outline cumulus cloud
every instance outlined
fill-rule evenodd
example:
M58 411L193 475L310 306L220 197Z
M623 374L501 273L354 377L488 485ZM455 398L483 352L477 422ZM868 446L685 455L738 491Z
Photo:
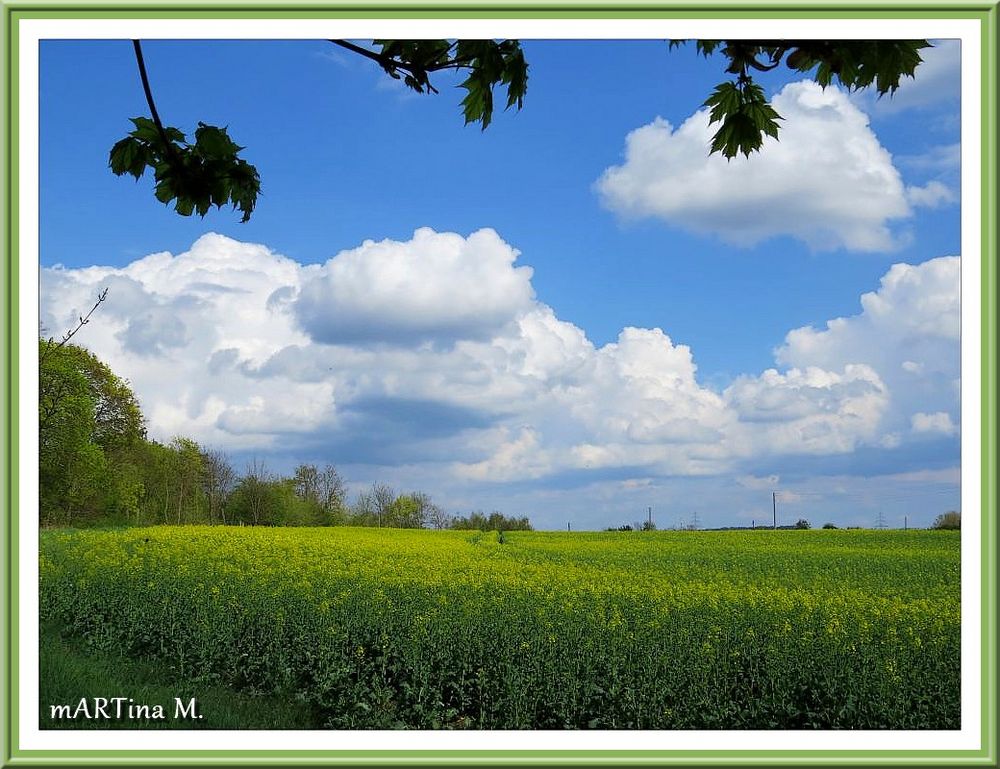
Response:
M790 236L802 240L815 250L844 248L861 251L888 251L898 246L890 223L912 215L904 184L889 155L870 128L867 116L853 104L845 92L833 86L824 89L810 80L787 85L771 102L783 118L779 142L767 137L760 153L728 161L719 154L708 155L711 137L718 125L710 127L708 109L699 110L676 129L661 117L627 135L624 163L607 169L595 185L605 206L627 218L655 217L682 228L701 233L714 234L731 243L749 246L775 236Z
M793 368L783 374L771 368L758 377L739 377L724 393L728 404L734 408L739 416L746 443L763 443L777 453L833 453L850 451L862 442L872 442L879 434L880 424L889 404L889 392L877 373L869 365L848 363L840 373L811 366L803 370Z
M303 266L264 247L208 234L185 253L156 253L122 268L43 269L41 317L47 329L65 329L109 285L109 300L79 340L132 382L156 439L185 435L208 445L240 451L267 450L381 468L420 467L421 486L558 478L593 478L595 473L621 481L740 472L745 488L757 482L741 465L787 455L820 456L956 434L957 424L959 259L953 256L889 269L877 290L862 296L859 315L792 331L776 353L776 368L740 376L721 393L699 383L694 351L660 329L624 328L615 341L600 346L533 296L530 270L517 265L517 252L490 229L464 236L421 229L408 241L367 242L320 265Z
M532 305L531 267L512 267L519 254L490 229L479 230L468 238L424 228L417 230L410 241L365 241L359 248L341 252L304 280L293 310L300 323L315 341L326 343L390 342L413 343L487 337Z
M827 371L835 371L848 365L865 365L878 372L881 381L891 395L893 407L882 423L887 432L909 428L909 416L919 411L957 415L959 407L960 349L960 257L950 256L930 260L919 265L894 264L882 278L878 290L862 295L860 314L828 321L825 328L803 327L790 331L774 355L779 364L797 368L814 366Z

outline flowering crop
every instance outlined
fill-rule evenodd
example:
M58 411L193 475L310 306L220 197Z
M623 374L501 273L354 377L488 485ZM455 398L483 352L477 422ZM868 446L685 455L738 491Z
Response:
M811 531L807 532L504 533L335 528L157 527L116 531L43 531L41 535L41 614L97 649L155 661L180 677L303 699L314 706L320 725L332 728L670 729L675 728L959 728L960 716L959 536L952 532Z

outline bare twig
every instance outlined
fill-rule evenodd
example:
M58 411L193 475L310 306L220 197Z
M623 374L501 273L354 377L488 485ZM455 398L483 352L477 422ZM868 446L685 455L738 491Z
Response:
M99 294L96 302L86 315L79 316L78 323L75 327L63 335L62 339L57 344L51 336L47 341L47 346L40 356L39 362L43 363L48 356L52 352L68 343L73 336L89 322L91 316L107 297L109 288L105 288Z

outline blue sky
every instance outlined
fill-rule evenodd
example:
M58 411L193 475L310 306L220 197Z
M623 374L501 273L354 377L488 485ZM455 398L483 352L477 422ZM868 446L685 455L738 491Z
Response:
M45 41L41 51L41 256L42 275L43 323L58 331L102 284L113 284L108 306L80 339L135 384L156 438L185 434L243 457L263 454L277 470L301 461L335 461L356 490L375 479L429 492L449 510L496 509L529 516L542 528L598 528L636 519L651 504L665 526L690 517L695 498L703 525L741 525L770 512L770 489L783 489L787 505L814 521L870 525L875 506L920 525L958 503L957 329L958 265L958 204L958 44L942 40L893 100L811 89L790 72L775 71L761 81L785 117L782 141L752 160L707 160L698 109L723 74L721 61L654 41L525 41L531 77L523 111L499 114L487 131L462 125L454 79L438 78L439 95L421 96L400 89L373 64L323 41L147 41L143 51L163 121L191 132L199 121L226 126L262 176L263 194L249 224L227 209L185 220L153 199L150 180L116 179L107 168L107 152L146 108L129 41ZM238 290L247 296L241 305L220 299Z

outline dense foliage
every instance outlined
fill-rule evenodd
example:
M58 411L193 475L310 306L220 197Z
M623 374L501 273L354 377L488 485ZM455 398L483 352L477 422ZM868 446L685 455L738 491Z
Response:
M475 512L466 517L453 516L440 508L424 492L399 493L384 483L375 483L349 504L347 483L333 465L300 464L289 477L271 472L261 460L251 459L241 476L223 452L203 447L189 438L176 437L167 444L147 439L144 419L131 386L86 349L69 343L39 340L40 522L47 526L85 526L171 524L291 525L310 526L343 525L406 528L450 528L496 530L531 529L528 519Z
M106 365L85 349L71 344L58 344L51 340L39 340L39 470L41 519L50 523L74 523L91 518L98 509L109 515L126 517L133 512L137 502L138 484L135 465L144 457L145 429L138 403L127 383L115 375Z
M311 703L318 726L336 728L733 728L959 729L960 722L960 665L959 536L952 532L795 532L507 533L357 529L283 529L203 527L160 527L114 531L42 531L40 568L42 620L84 640L95 650L154 662L179 676Z

